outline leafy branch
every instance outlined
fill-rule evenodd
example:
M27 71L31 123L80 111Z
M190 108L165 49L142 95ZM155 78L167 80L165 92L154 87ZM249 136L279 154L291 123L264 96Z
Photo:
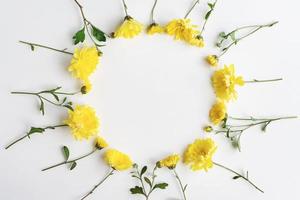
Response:
M253 127L257 126L261 126L261 131L265 132L270 123L281 120L288 119L294 119L298 117L296 116L288 116L288 117L268 118L254 118L252 117L246 118L226 117L223 121L223 125L222 123L221 129L215 131L216 134L223 133L229 139L230 139L234 147L237 147L239 151L241 151L241 147L240 143L241 137L245 131ZM246 122L246 123L239 125L234 125L228 124L228 120L237 121L242 121Z
M217 47L221 48L221 54L217 57L219 58L225 54L231 47L238 44L238 42L239 42L245 38L253 34L262 28L271 27L278 23L278 21L267 24L261 25L253 25L240 27L228 33L222 32L219 35L219 42L215 45L217 45ZM236 34L240 31L244 30L248 30L249 29L251 30L246 34L245 35L238 38L237 39ZM226 40L227 41L231 42L228 46L224 47L223 46L223 42L224 44Z
M30 129L25 135L14 141L12 143L5 147L5 149L7 149L19 142L26 138L27 138L31 139L29 138L34 134L43 133L47 130L49 129L54 130L56 128L69 126L65 124L61 124L63 125L48 126L44 127L31 127Z
M29 42L23 41L19 41L20 43L25 44L29 46L30 46L31 50L34 51L35 49L35 47L39 47L42 48L47 49L58 52L70 55L72 55L74 54L68 51L67 51L66 47L65 49L59 49L55 48L40 44Z
M140 184L140 186L136 186L130 189L131 194L139 194L144 196L146 200L148 200L150 196L151 193L157 189L161 189L162 190L167 188L168 184L164 182L160 183L156 183L155 180L157 176L156 174L155 174L158 167L156 165L154 168L150 176L146 176L145 174L147 171L148 167L146 166L144 166L139 172L139 168L137 164L134 164L133 169L134 167L134 171L130 173L133 175L131 176L139 180ZM146 189L145 184L146 182L148 186Z
M200 32L200 35L201 37L206 27L208 20L215 8L216 4L218 0L214 0L216 1L213 3L209 3L207 4L210 9L206 14L204 18L205 19L204 23Z
M63 154L65 158L65 161L59 163L43 169L40 171L46 171L53 168L63 165L65 165L70 164L70 165L69 169L72 170L77 166L77 161L78 161L87 157L93 154L97 151L97 148L94 149L90 152L86 154L75 159L69 160L70 152L68 147L67 146L63 146L62 148Z
M89 37L96 47L99 53L100 54L101 54L101 50L100 52L99 47L105 46L97 42L106 42L106 37L109 37L109 35L105 33L90 22L86 17L83 11L83 6L77 1L79 0L74 0L78 7L79 7L80 11L83 21L84 26L78 31L77 31L73 37L74 43L75 45L81 42L84 42L86 37L85 34L86 33L87 33Z
M186 194L186 190L188 185L186 183L183 187L183 184L176 170L174 169L176 168L172 169L173 172L180 186L180 188L182 192L182 194L184 198L184 200L187 200Z
M39 109L44 116L45 112L45 104L46 102L51 104L55 106L62 107L72 110L73 110L72 106L72 102L68 100L66 96L71 96L79 93L81 92L72 92L74 93L62 92L60 91L61 87L56 87L56 88L48 90L44 90L39 92L11 92L11 94L28 95L36 96L39 99L40 103ZM52 98L51 100L49 97L50 95ZM63 97L59 97L62 95L63 95Z
M223 165L215 162L213 162L214 164L215 165L224 169L236 175L232 178L235 180L240 179L240 178L246 181L254 187L259 191L263 193L265 192L257 186L251 181L249 180L248 171L247 171L246 175L243 175Z

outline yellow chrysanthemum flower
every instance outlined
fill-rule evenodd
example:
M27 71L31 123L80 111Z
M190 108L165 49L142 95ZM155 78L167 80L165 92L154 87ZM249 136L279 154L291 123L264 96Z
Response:
M174 169L179 161L180 160L180 156L178 154L174 154L172 155L171 155L167 157L160 161L159 162L159 167L166 167L170 169Z
M242 86L244 85L244 81L242 77L240 76L235 76L235 70L234 65L230 65L229 67L225 65L226 66L222 69L215 71L212 77L212 84L216 94L217 98L222 99L220 100L228 101L232 99L236 99L237 98L237 94L235 90L235 86L238 85Z
M218 61L219 61L217 56L215 55L210 55L206 57L206 60L208 64L214 67L216 67L218 65Z
M226 116L227 110L226 105L223 101L219 101L215 103L212 107L209 112L209 116L210 120L214 125L218 125Z
M202 48L206 45L205 44L203 38L200 36L196 36L196 37L191 39L188 41L187 42L192 45L195 46Z
M197 40L198 41L195 40L199 34L200 33L197 29L196 31L197 26L190 23L192 21L189 19L175 19L168 23L166 27L166 33L169 35L174 36L175 41L176 40L180 40L184 41L188 43L198 44L199 46L199 41Z
M127 38L132 38L138 35L142 32L143 28L143 26L141 23L129 16L127 16L124 21L121 25L116 31L113 35L116 38L122 38L120 37Z
M126 170L131 168L133 164L129 156L117 150L113 149L110 149L106 151L104 155L104 159L110 167L114 168L113 169L121 171Z
M213 140L209 138L207 139L196 139L193 143L188 146L184 153L184 156L183 161L186 165L190 165L190 166L193 171L200 170L204 169L206 171L210 168L212 168L213 164L212 157L215 152L217 148Z
M63 122L68 125L71 129L73 135L77 140L88 139L92 136L96 135L98 132L99 125L99 121L93 108L90 107L85 105L77 105L72 112L70 109L68 119L67 119Z
M161 34L165 32L165 28L164 27L159 25L159 24L154 23L152 24L148 27L147 32L148 35Z
M108 144L105 139L101 137L97 137L96 139L95 146L96 148L101 149L108 147Z
M73 57L69 66L68 69L72 74L74 77L79 79L85 84L89 84L88 87L91 88L89 81L89 78L91 74L95 71L96 67L99 62L99 55L98 51L96 47L84 47L81 49L76 48Z

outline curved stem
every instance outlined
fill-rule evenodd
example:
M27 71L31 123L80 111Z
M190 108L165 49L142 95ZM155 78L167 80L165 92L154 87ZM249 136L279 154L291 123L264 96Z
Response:
M269 24L261 25L247 26L239 28L233 31L226 35L228 36L233 33L239 30L247 28L253 28L251 27L256 28L244 36L241 37L235 40L230 44L227 47L223 48L223 52L217 57L219 58L225 54L233 45L235 45L242 40L247 37L253 34L259 30L266 27L270 27L278 23L278 21L274 22L273 22Z
M215 162L213 162L214 164L215 165L222 168L227 170L228 171L232 172L233 174L237 175L238 178L242 178L243 179L253 186L254 187L259 191L263 193L265 192L261 189L248 179L248 177L246 177L235 171L225 166Z
M5 149L11 148L10 147L21 141L27 137L30 138L30 135L34 133L30 133L30 132L25 135L19 138L11 143L7 146L6 145ZM44 130L41 132L39 133L41 133L48 129L54 129L56 128L68 126L69 125L63 124L61 125L52 126L48 126L40 129Z
M151 16L152 24L156 23L155 22L154 17L154 12L157 5L158 0L155 0L154 4L151 11Z
M126 15L126 17L129 16L128 13L128 8L126 3L125 0L122 0L124 11Z
M24 41L18 41L21 43L28 45L32 47L35 46L35 47L39 47L51 50L62 53L72 55L74 54L65 50L62 50L47 46L35 43L28 42Z
M43 169L40 171L46 171L53 168L66 164L72 163L87 157L91 155L97 151L97 149L92 150L94 151L89 152L89 153L75 159L67 161L62 162L51 166Z
M112 173L116 170L112 169L98 184L94 186L94 188L82 198L80 199L82 200L86 198L94 192L97 188L98 187L103 183L106 182L104 181L108 179L108 177L109 177L114 174Z
M206 27L208 21L208 17L206 20L205 18L205 21L200 32L201 37ZM218 1L219 0L217 0L212 4L213 6L209 12L212 12L213 11L215 6Z
M270 82L281 81L284 79L282 78L278 78L276 79L262 80L255 79L248 81L243 81L246 83L251 83L266 82Z
M201 0L196 0L196 1L190 9L186 14L184 18L186 19L195 7L199 2Z
M173 170L174 174L179 183L181 189L184 199L185 200L187 200L185 192L186 188L186 186L184 187L180 178L178 174L174 168Z

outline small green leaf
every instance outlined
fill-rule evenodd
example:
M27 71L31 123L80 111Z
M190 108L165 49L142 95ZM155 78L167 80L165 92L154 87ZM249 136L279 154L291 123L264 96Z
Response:
M142 187L136 186L135 187L130 189L131 194L140 194L144 195L144 193Z
M205 18L205 20L208 20L209 16L210 17L212 10L210 10L210 11L206 13Z
M237 175L239 176L233 176L235 177L231 178L235 180L241 178L241 176Z
M69 154L70 156L69 150L67 146L63 146L63 151L65 158L66 162L69 158Z
M142 176L147 170L147 166L144 166L141 171L140 177L141 176L142 178Z
M56 100L57 101L59 101L59 98L56 94L52 93L51 93Z
M62 100L62 104L66 102L67 98L68 97L64 97L63 102Z
M100 42L105 42L106 40L105 33L96 27L94 26L92 26L92 35Z
M74 43L75 45L79 43L80 42L84 42L85 38L85 27L83 28L77 32L76 33L73 37L74 41Z
M212 10L214 8L214 4L210 3L208 3L208 5Z
M77 165L77 163L76 162L72 162L70 169L71 170L73 170Z
M42 99L40 99L40 108L39 109L42 113L43 116L45 113L44 103Z
M73 107L70 105L63 105L63 107L65 107L72 111L74 111Z
M153 189L159 188L160 189L167 189L165 188L169 185L166 183L158 183L160 184L156 184Z
M188 185L186 184L183 189L183 191L186 191Z
M225 32L221 32L220 34L219 32L219 37L226 39L227 37L226 38L226 33Z
M34 45L30 44L30 47L33 52L35 49Z
M265 132L266 132L267 127L270 123L270 121L265 123L264 123L261 128L262 131Z
M30 139L30 135L34 134L35 133L42 133L46 130L43 128L33 127L32 126L30 130L27 134Z
M232 41L236 41L235 32L233 32L229 35L232 40Z
M151 187L152 187L152 184L149 178L145 177L144 178L145 182Z

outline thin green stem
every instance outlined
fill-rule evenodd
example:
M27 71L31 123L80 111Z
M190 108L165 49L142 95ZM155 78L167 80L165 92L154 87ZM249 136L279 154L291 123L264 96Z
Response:
M125 1L126 0L122 0L124 11L126 15L126 17L130 16L128 14L128 7Z
M274 79L262 80L255 79L248 81L243 81L246 83L251 83L266 82L270 82L281 81L284 79L282 78L276 78L278 79Z
M62 162L51 166L43 169L40 171L46 171L53 168L63 165L67 164L72 163L85 158L91 155L97 151L97 149L92 150L94 151L89 152L89 153L75 159L67 161Z
M186 188L186 186L184 187L180 178L178 174L175 169L171 170L173 171L176 178L180 186L182 193L182 194L184 198L184 200L187 200L186 193L185 194Z
M157 5L158 0L155 0L154 4L151 11L151 16L152 24L155 24L156 23L154 17L154 12Z
M35 43L28 42L24 41L18 41L21 43L28 45L32 47L39 47L51 50L62 53L70 55L72 55L74 54L65 50L62 50L47 46Z
M234 120L249 121L260 121L271 120L267 118L255 118L251 117L247 118L242 118L229 116L229 118ZM274 118L278 120L281 119L291 119L298 118L298 116L287 116L289 117L286 117Z
M111 176L114 174L115 169L112 169L98 184L94 186L94 188L83 197L80 199L83 200L93 193L97 188L98 187L103 183L106 181L104 180L106 180Z
M201 37L206 27L208 21L208 17L207 19L205 19L204 23L200 32ZM214 9L215 6L218 1L219 0L217 0L212 4L213 6L209 12L211 13Z
M261 25L246 26L244 27L238 28L226 35L227 37L231 34L238 31L239 30L247 28L255 28L255 29L251 31L247 34L237 39L236 39L226 47L224 49L223 47L222 53L217 57L219 58L223 56L233 45L235 45L242 40L247 37L253 34L259 30L266 27L271 27L279 22L277 21L275 22L273 22L269 24Z
M29 139L30 137L30 133L27 133L27 134L19 138L11 143L7 146L4 148L7 149L16 144L24 139L28 137ZM53 129L61 127L65 127L69 125L63 124L60 125L50 126L48 126L40 129L43 129L44 131L48 129Z
M150 189L147 195L146 194L146 198L147 200L150 196L150 195L154 190L154 184L156 176L156 174L155 173L158 167L157 164L153 169L152 174L152 178L151 182L152 188L150 188Z
M190 14L195 7L199 2L201 0L196 0L196 1L190 9L186 14L184 18L186 19Z
M225 166L215 162L213 162L214 164L215 165L222 168L227 170L228 171L232 172L233 174L237 175L238 178L242 178L243 179L253 186L254 187L259 191L263 193L265 192L257 186L252 182L250 181L248 177L246 177L243 175Z

